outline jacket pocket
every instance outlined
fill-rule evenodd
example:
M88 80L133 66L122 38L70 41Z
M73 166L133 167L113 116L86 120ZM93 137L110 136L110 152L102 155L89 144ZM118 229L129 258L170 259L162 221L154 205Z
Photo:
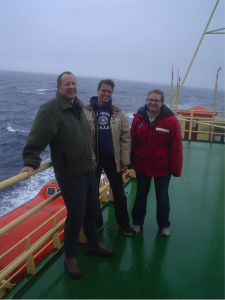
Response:
M163 171L167 171L168 173L169 169L169 152L165 151L155 151L154 158L154 165L156 170L160 172Z

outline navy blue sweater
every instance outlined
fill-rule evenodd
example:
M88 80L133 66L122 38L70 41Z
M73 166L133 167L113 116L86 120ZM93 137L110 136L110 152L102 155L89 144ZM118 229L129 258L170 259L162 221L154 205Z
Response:
M104 106L102 106L98 104L98 96L94 96L90 98L90 105L91 103L93 105L93 109L96 115L96 119L98 127L98 147L99 155L105 157L113 155L113 146L111 133L110 126L110 120L112 112L111 109L112 101L112 97L111 100Z

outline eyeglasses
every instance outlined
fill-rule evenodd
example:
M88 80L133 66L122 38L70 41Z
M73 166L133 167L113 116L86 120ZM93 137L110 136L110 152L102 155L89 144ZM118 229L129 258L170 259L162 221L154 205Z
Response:
M154 99L150 98L146 100L150 102L152 103L152 102L156 103L160 103L162 101L158 99Z

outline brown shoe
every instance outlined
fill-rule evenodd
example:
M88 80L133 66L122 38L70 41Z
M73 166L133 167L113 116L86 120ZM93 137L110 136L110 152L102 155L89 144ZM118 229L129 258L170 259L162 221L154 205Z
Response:
M109 258L114 256L115 254L116 253L112 250L104 247L100 244L97 245L97 246L93 248L87 245L86 250L86 254L89 255L98 255L100 256Z
M69 276L73 278L80 278L81 276L81 270L77 262L75 257L67 259L65 257L64 264L64 265L67 270Z

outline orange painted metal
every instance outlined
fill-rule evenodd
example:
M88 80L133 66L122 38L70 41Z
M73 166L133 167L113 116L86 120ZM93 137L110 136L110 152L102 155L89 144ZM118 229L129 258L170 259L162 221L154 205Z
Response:
M62 207L65 207L65 205L62 197L59 197L21 223L2 236L0 238L0 256L29 234L46 221L52 216L56 213L60 211ZM50 197L50 195L47 195L47 189L51 188L54 195L59 187L55 182L55 180L52 180L43 187L40 191L36 197L18 207L0 218L0 228L2 228L42 202ZM4 268L25 251L26 247L24 241L1 259L1 264L3 268ZM53 228L53 220L51 220L36 232L29 237L31 246L46 233ZM49 245L33 259L36 266L53 248L53 242ZM17 283L26 273L26 268L23 268L11 281L11 283ZM67 216L67 211L66 209L59 213L56 217L57 224L58 223ZM20 267L26 263L25 261L11 273L10 276L16 272ZM64 231L60 236L60 241L62 241L64 237ZM33 255L33 256L41 250L39 248ZM42 247L49 243L51 239L45 243ZM59 233L63 231L64 227L58 231Z

